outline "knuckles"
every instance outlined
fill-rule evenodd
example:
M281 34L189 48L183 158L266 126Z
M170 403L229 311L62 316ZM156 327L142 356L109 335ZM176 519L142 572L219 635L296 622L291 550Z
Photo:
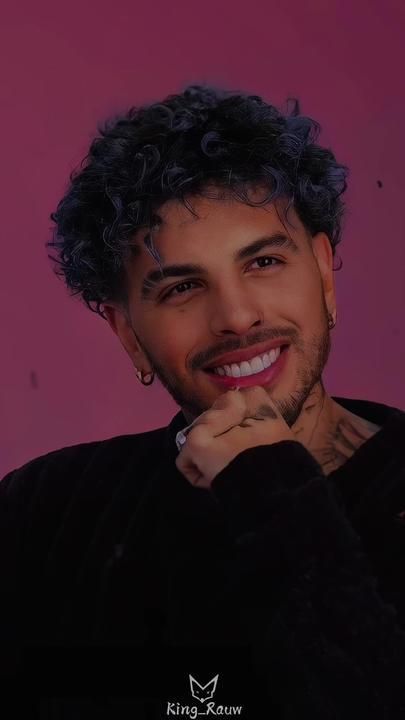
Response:
M236 409L243 414L245 412L254 413L260 407L267 405L275 411L276 415L278 415L275 405L264 388L258 385L247 388L241 388L239 392L233 390L229 390L221 394L216 400L211 407L200 416L202 424L209 422L212 419L216 419L217 413L226 410Z
M205 446L209 440L209 431L207 427L207 418L205 421L200 424L197 424L191 428L187 435L186 443L185 443L184 447L197 446Z

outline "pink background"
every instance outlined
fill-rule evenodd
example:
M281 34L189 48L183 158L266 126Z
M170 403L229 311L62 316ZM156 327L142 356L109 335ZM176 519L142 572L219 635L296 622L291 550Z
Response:
M130 106L158 100L192 82L209 82L258 94L280 106L289 95L299 97L303 113L315 117L324 128L320 142L332 147L338 159L351 167L344 236L338 251L345 264L337 274L338 324L333 333L333 351L324 377L329 394L376 400L405 408L405 339L403 318L405 309L404 156L404 98L403 89L405 6L402 0L310 1L236 3L232 0L216 0L137 3L132 0L58 3L24 1L3 10L0 34L2 105L2 188L1 303L0 476L36 456L62 446L165 426L179 409L158 383L144 389L138 382L129 359L106 322L69 297L61 281L54 277L45 247L50 235L49 215L64 192L69 172L84 158L98 121Z

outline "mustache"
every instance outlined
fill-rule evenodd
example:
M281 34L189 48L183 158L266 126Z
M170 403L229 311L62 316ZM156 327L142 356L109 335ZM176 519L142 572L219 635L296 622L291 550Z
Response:
M247 338L242 344L237 338L232 338L212 349L200 353L193 359L193 369L197 369L206 365L217 356L222 355L226 353L244 350L252 346L269 341L276 340L280 338L284 339L288 338L292 344L297 340L297 330L290 328L272 329L263 334L263 331L258 335Z

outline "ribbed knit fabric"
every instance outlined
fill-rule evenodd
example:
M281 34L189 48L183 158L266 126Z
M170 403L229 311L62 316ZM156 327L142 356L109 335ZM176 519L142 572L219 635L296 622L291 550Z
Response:
M180 411L166 428L66 447L36 458L6 475L0 484L1 675L8 678L8 701L15 710L25 695L24 718L40 717L48 720L167 717L167 701L207 708L190 696L188 673L204 684L219 672L215 703L229 706L243 704L241 718L336 720L399 720L405 717L405 520L398 516L405 508L405 412L380 403L335 397L337 403L382 427L338 470L326 477L311 454L298 442L286 441L244 450L216 476L210 491L192 487L176 468L176 432L188 423Z

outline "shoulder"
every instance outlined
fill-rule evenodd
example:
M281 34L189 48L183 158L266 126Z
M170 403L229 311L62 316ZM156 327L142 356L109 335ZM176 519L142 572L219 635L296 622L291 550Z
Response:
M16 496L26 497L39 490L44 491L49 485L57 486L59 493L67 483L71 493L85 475L87 483L97 482L100 477L109 477L111 481L130 464L134 464L140 469L152 453L156 458L156 449L162 446L165 427L141 433L116 436L106 439L80 443L56 449L36 457L7 473L0 481L0 498Z
M37 457L8 473L0 482L0 557L2 547L8 548L7 552L12 559L18 551L19 562L36 563L37 559L47 557L52 548L59 548L68 555L84 551L100 524L107 523L105 532L121 526L123 514L134 512L139 503L148 491L153 471L162 454L158 449L162 447L164 432L157 430L133 435L126 435L64 447Z
M388 404L371 400L336 396L332 396L333 401L343 409L347 411L348 415L365 425L372 432L377 432L387 424L392 423L402 425L405 421L405 410Z

